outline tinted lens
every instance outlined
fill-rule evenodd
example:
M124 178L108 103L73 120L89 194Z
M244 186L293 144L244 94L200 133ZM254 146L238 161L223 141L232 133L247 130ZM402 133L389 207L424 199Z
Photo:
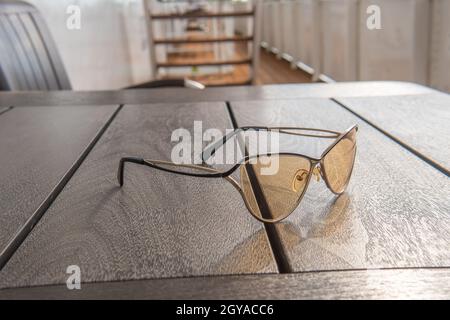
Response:
M356 152L356 128L348 132L346 136L331 149L322 161L322 170L324 171L328 184L332 191L339 194L345 190L351 175Z
M269 157L271 165L267 165L267 158L254 158L242 165L240 170L241 180L241 184L246 201L249 208L256 217L267 222L275 222L287 217L297 206L308 182L311 165L310 160L298 156L279 155ZM277 168L279 170L269 170Z

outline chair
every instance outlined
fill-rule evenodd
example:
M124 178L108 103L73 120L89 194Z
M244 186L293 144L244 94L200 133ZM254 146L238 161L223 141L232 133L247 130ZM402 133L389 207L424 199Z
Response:
M58 90L71 90L72 88L67 74L54 41L42 16L35 7L25 2L8 0L4 1L0 0L0 90L9 91L37 90L41 91ZM171 81L154 81L134 86L130 88L150 88L172 86L187 87L201 89L205 87L201 84L187 79L176 79Z

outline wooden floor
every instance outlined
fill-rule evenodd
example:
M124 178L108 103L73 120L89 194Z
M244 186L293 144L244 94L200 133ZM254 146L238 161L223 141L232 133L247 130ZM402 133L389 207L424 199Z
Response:
M293 83L307 83L311 82L311 76L298 68L294 69L291 67L290 63L283 59L278 59L275 55L271 53L266 51L265 49L261 49L260 54L260 65L257 71L256 83L257 85L270 84Z

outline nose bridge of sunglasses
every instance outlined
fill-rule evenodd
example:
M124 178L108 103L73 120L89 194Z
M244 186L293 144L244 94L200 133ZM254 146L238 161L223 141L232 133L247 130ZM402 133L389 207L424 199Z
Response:
M321 175L321 171L320 166L316 166L316 168L315 166L313 170L313 174L315 177L317 182L320 182Z

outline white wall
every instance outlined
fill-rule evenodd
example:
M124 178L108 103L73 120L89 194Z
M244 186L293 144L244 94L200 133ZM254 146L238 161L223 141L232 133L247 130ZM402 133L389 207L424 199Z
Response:
M262 40L268 43L269 47L275 47L314 69L314 75L324 74L337 81L366 80L390 80L409 81L424 84L445 91L450 91L450 0L300 0L280 1L270 0L264 6L265 27ZM366 25L368 15L366 11L369 5L378 5L381 9L381 30L369 30ZM285 15L294 15L296 24L277 24L277 21L293 20ZM295 45L295 50L275 40L278 38ZM292 8L279 11L274 8L289 6ZM313 17L318 17L313 21L309 21ZM309 29L305 27L307 21Z
M58 47L74 90L92 90L115 89L125 87L135 83L143 82L151 79L147 37L142 0L26 0L38 8L46 21ZM81 30L69 30L66 26L66 21L69 16L66 12L68 5L78 5L81 9Z
M429 0L361 0L360 7L360 47L360 67L359 80L401 80L410 81L427 85L428 78L429 26ZM370 30L365 27L367 17L366 8L373 3L381 8L381 30Z
M356 52L357 48L356 39L356 21L357 13L356 0L327 0L320 3L320 48L321 52L320 67L322 73L334 79L339 79L343 81L356 79L357 75L356 66Z
M450 90L450 0L285 0L279 9L280 1L267 1L263 15L263 40L284 52L338 81L355 80L401 80L422 83L446 91ZM75 90L96 90L120 88L152 79L146 28L142 0L25 0L37 6L44 17L56 42ZM382 9L382 30L370 31L365 28L365 10L368 4L379 4ZM66 26L66 8L72 4L80 6L82 15L82 30L68 30ZM314 20L314 4L320 3L319 25Z
M433 17L431 26L432 30L431 37L430 68L429 81L431 86L450 92L450 0L433 0L432 7L432 17Z

